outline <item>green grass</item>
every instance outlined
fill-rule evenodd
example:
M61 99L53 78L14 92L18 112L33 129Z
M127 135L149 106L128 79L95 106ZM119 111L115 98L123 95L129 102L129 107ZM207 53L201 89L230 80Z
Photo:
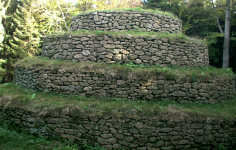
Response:
M148 101L140 100L132 101L125 99L112 98L86 97L70 95L60 95L56 94L39 92L26 89L20 87L12 83L7 84L0 85L0 107L14 107L32 111L40 113L47 113L47 111L57 111L66 107L68 107L74 110L73 114L76 114L87 115L103 116L106 115L119 118L124 116L129 117L145 117L162 116L166 118L174 118L179 120L183 120L187 118L195 119L202 118L211 117L217 119L230 119L236 117L236 98L221 103L215 104L205 104L191 103L183 104L175 102L170 99L166 99L163 101L154 100L152 101Z
M120 64L113 64L111 65L104 63L83 62L83 63L67 61L68 60L59 60L61 59L55 60L49 59L42 57L35 58L26 58L17 62L15 65L21 67L28 68L33 67L31 68L44 69L57 70L63 68L68 72L72 71L73 72L78 73L82 71L90 71L101 75L105 74L109 75L115 73L124 77L128 79L130 75L131 75L137 79L148 80L154 80L161 76L165 76L169 80L181 79L183 78L188 79L193 82L198 81L203 82L207 82L211 80L218 80L222 81L234 78L234 73L229 69L220 69L212 67L192 68L185 68L167 67L153 66L137 65L130 63L122 65Z
M183 41L187 41L207 45L207 41L203 40L197 38L189 37L181 33L177 33L161 32L147 32L141 31L137 29L138 30L128 31L119 32L109 31L103 31L93 30L95 31L89 30L82 30L65 32L53 33L49 35L47 35L47 37L52 38L59 36L68 36L73 35L71 36L82 35L101 35L106 34L104 35L121 36L127 34L129 34L133 36L141 36L146 38L150 38L154 37L162 39L164 38L168 38L170 42L171 41L176 41L178 40Z
M49 139L44 136L35 136L25 132L17 132L13 129L9 129L8 126L0 126L0 149L5 150L79 150L77 149L84 150L104 150L106 149L99 147L101 146L91 146L86 144L80 145L71 141L70 141L63 139Z
M0 149L5 150L76 150L78 149L78 145L70 142L59 142L55 140L51 140L45 138L47 137L38 137L21 132L22 133L17 132L13 130L8 130L6 126L0 126Z
M141 12L152 13L156 13L162 15L168 16L170 17L178 20L181 21L178 17L176 17L173 13L165 11L161 11L158 9L155 10L151 9L143 9L139 7L135 7L137 8L130 8L116 9L112 9L96 10L92 10L81 12L81 14L84 14L94 12L103 12L118 11L134 11Z

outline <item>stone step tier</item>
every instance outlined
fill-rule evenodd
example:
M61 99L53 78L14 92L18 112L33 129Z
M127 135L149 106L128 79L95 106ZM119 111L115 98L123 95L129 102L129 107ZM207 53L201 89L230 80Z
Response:
M101 116L86 114L77 107L73 108L56 109L49 112L46 108L36 112L29 111L25 108L21 110L16 107L11 108L5 107L0 107L0 121L6 124L10 123L16 125L21 129L36 135L42 135L50 137L54 137L62 138L74 141L80 145L86 144L97 143L106 150L119 149L130 150L134 149L139 150L185 150L208 149L218 149L220 146L232 150L235 148L235 140L236 132L235 128L236 124L236 119L225 119L208 117L206 118L193 115L182 114L177 111L178 113L174 112L166 115L151 117L144 117L134 116L136 117L123 116L119 118L117 117L105 115Z
M159 65L163 67L169 66L188 67L202 67L209 66L209 59L207 46L199 42L191 41L186 41L178 38L173 40L167 37L165 38L160 38L157 36L136 36L128 34L116 35L112 35L111 33L97 34L89 33L81 35L69 33L64 35L59 35L49 36L45 38L43 46L42 56L54 59L64 59L74 61L82 62L86 61L97 62L103 62L111 64L116 63L124 64L129 63L139 64L146 65Z
M91 64L84 65L83 69L77 67L79 66L64 67L69 66L68 64L63 67L63 65L58 68L52 64L50 67L41 67L40 65L36 65L29 68L21 67L16 66L14 81L19 85L36 90L61 94L70 95L70 94L84 96L86 96L120 98L124 98L132 100L155 100L157 101L167 99L182 102L214 103L224 101L234 96L235 92L234 85L235 87L234 77L222 80L220 82L216 79L194 80L190 77L185 76L178 78L170 74L159 74L154 72L150 73L150 70L142 69L138 72L135 70L120 69L115 67L111 68L95 66Z
M178 19L163 15L155 13L146 12L132 11L99 11L97 12L93 12L82 14L76 16L71 19L71 26L70 31L83 30L90 30L111 31L123 31L138 30L145 31L162 32L166 32L173 33L182 32L182 22Z

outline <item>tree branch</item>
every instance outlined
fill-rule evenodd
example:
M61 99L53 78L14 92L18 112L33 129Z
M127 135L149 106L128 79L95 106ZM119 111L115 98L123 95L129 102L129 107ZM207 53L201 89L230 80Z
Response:
M63 17L63 20L67 29L68 32L69 30L69 29L65 20L65 17L63 12L60 6L59 1L60 0L57 0L57 3Z
M225 34L221 27L219 20L218 12L216 17L218 26L218 27L221 33L224 34Z
M216 14L216 16L215 16L217 21L218 27L221 33L224 34L224 32L221 27L218 14L216 10L215 9L214 2L212 0L211 3L212 4L213 10Z

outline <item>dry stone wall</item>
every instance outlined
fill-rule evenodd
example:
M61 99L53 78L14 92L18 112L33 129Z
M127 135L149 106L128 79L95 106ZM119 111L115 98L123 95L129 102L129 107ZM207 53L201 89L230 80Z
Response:
M234 149L236 145L236 119L229 119L225 120L209 118L190 118L180 119L157 116L155 117L144 117L134 118L130 117L114 118L110 116L105 116L101 117L97 116L89 116L75 109L71 109L65 108L66 109L46 113L44 112L32 112L15 108L6 108L0 107L0 122L7 124L15 124L25 131L38 135L43 135L53 137L60 137L73 140L80 144L93 144L97 143L108 150L115 149L134 150L169 150L171 149L176 150L189 149L187 150L204 149L218 149L220 144L229 149Z
M43 46L42 56L55 59L63 59L82 62L83 61L101 62L110 63L118 63L122 64L131 62L137 64L154 65L158 64L164 67L167 66L174 65L182 67L201 67L209 65L209 59L207 46L203 44L181 40L171 40L167 38L149 37L136 36L132 36L129 34L125 34L121 36L116 36L105 34L99 35L69 35L53 36L45 38Z
M158 116L152 117L131 117L123 116L119 118L108 116L92 116L76 110L64 109L47 113L43 110L42 112L32 112L20 109L0 106L0 122L7 124L13 123L20 126L24 130L34 134L70 139L82 144L86 143L91 144L97 143L106 149L143 150L188 149L217 149L220 143L230 149L235 148L236 144L236 119L225 120L206 118L185 118L181 119ZM220 102L235 95L234 87L235 85L234 79L224 79L197 81L190 80L186 78L175 79L162 76L146 78L138 77L129 72L120 72L117 70L106 70L102 72L87 70L77 72L63 68L58 69L38 67L25 68L16 66L15 68L14 81L19 85L32 89L69 95L70 94L85 96L95 96L125 98L134 100L139 99L154 99L159 100L168 98L175 101L184 102L214 103ZM208 51L205 46L197 43L184 41L170 41L166 38L161 39L153 37L149 37L132 36L128 34L121 36L104 35L70 35L51 37L45 38L42 55L49 58L58 59L65 59L73 61L87 61L113 63L130 63L152 65L158 64L162 66L176 65L183 67L200 67L209 65ZM145 31L153 31L157 32L164 31L172 33L182 31L182 25L180 21L166 16L142 12L118 12L112 11L110 12L95 12L79 15L72 19L71 31L82 30L122 31L139 29Z
M90 30L111 31L125 31L136 30L138 29L143 31L166 32L172 33L175 32L182 32L182 24L179 20L172 18L168 16L162 15L155 13L142 12L132 11L111 11L109 12L92 12L79 15L72 18L71 22L71 26L70 30L72 31L81 30Z
M144 78L145 74L144 72L141 77L139 77L131 72L123 72L120 70L108 70L103 72L90 70L79 71L79 73L75 73L73 69L69 71L66 69L42 69L36 67L29 69L27 69L16 67L14 81L19 85L29 88L46 92L51 92L69 95L70 94L85 96L95 96L108 97L125 98L134 100L139 99L153 99L160 100L168 98L175 101L184 102L213 103L220 102L225 100L234 96L235 92L234 86L235 86L234 78L230 79L215 80L211 80L203 82L199 81L191 81L191 79L184 78L176 79L166 79L162 76L151 77L147 79Z

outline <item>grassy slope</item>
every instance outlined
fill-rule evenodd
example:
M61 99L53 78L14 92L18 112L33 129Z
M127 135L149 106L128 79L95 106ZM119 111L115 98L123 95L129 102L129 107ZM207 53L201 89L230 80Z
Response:
M55 110L73 106L80 111L87 114L98 115L105 115L110 114L116 117L121 117L125 115L130 116L158 116L162 115L180 119L195 117L204 117L227 118L234 118L236 115L236 103L235 98L224 103L214 104L199 104L195 103L187 104L180 104L168 99L164 101L142 101L144 100L130 101L125 99L109 98L95 98L91 97L89 98L78 96L68 95L70 96L62 95L58 95L51 93L38 92L27 89L21 88L13 84L5 84L0 86L0 105L7 106L18 107L35 111L43 110L43 108L47 108L47 110ZM18 62L16 65L28 68L29 67L46 69L47 68L55 69L66 68L67 71L71 70L80 72L82 70L89 70L104 74L108 71L115 71L122 74L123 76L128 73L143 78L150 79L150 77L155 78L161 75L170 78L187 78L202 81L213 79L223 80L235 77L231 70L224 70L211 67L197 68L170 68L154 66L143 66L131 64L122 65L118 64L110 65L103 63L94 63L90 62L82 63L58 60L52 60L44 58L27 58Z
M76 106L83 111L91 113L96 115L111 114L115 116L130 115L135 115L154 116L161 113L173 113L180 114L180 116L187 116L192 113L200 114L206 116L235 117L236 108L236 102L233 100L226 103L216 104L178 104L170 100L167 100L163 102L153 101L130 101L123 99L102 98L97 100L97 98L89 98L77 96L68 96L49 94L37 92L35 99L30 100L30 98L34 92L16 86L12 84L1 86L0 95L11 96L12 105L16 104L23 107L33 109L40 109L43 107L47 107L51 109L55 109L70 106ZM88 70L103 74L107 73L116 72L122 74L122 76L133 74L141 79L147 79L156 78L161 75L170 79L177 78L183 78L198 81L207 81L211 79L224 80L233 78L235 74L230 70L224 70L211 67L197 68L170 68L155 66L143 66L131 64L122 65L118 64L110 65L103 63L94 63L90 62L82 63L59 60L54 60L43 58L27 58L17 62L16 66L27 67L40 68L44 69L49 68L57 69L64 68L68 71L72 70L79 72L83 70Z
M98 147L91 147L86 145L80 146L76 144L69 141L59 140L46 139L46 137L38 137L21 132L15 132L17 131L7 129L7 127L3 126L1 127L0 125L0 149L3 150L78 150L78 147L82 148L85 150L105 150L105 149Z

